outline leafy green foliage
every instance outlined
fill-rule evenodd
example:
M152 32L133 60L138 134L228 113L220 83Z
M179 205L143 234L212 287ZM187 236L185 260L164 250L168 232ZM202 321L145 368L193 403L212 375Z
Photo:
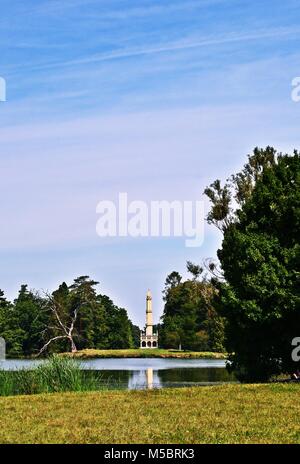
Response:
M198 279L204 270L200 267L188 261L187 266L188 271L193 275L192 280L182 281L182 277L178 273L174 272L167 277L164 292L165 307L162 319L162 323L159 328L160 340L160 346L168 348L176 348L180 347L186 350L207 351L223 351L224 323L222 319L216 312L213 306L213 301L215 290L212 284L205 279L199 281Z
M18 325L19 329L23 331L22 344L22 355L28 356L36 352L42 341L42 332L48 320L47 316L43 310L44 300L39 295L28 290L27 285L22 285L18 297L14 302L13 309L15 321Z
M109 349L113 348L120 349L132 348L138 346L137 335L139 329L129 320L126 310L115 305L109 297L97 293L96 288L98 283L92 280L87 276L80 276L74 280L73 284L69 286L64 282L51 295L42 297L38 294L28 290L27 285L22 285L17 299L12 304L5 299L3 292L0 291L0 336L5 338L7 346L7 354L11 357L28 356L37 354L48 339L62 335L56 318L50 308L50 303L55 302L61 324L68 326L76 308L78 312L74 330L74 339L79 349ZM47 354L70 351L70 342L65 337L56 340L47 347Z
M5 299L3 291L0 290L0 333L2 337L6 340L6 350L13 356L19 356L22 352L23 344L23 340L25 336L25 333L23 329L19 327L14 306L9 302Z
M234 177L238 207L235 213L235 217L224 230L224 237L221 250L217 251L226 282L219 284L219 305L221 313L226 319L226 348L231 353L232 366L241 380L267 380L274 374L292 371L297 368L291 358L291 342L294 337L299 336L300 318L300 244L299 240L300 226L300 157L296 151L293 156L277 154L274 149L267 147L266 151L257 148L242 172Z

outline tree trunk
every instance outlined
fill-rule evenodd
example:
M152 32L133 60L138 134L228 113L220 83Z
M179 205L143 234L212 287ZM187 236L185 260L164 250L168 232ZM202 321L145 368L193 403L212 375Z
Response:
M70 337L71 348L71 352L73 353L77 352L77 348L72 337Z

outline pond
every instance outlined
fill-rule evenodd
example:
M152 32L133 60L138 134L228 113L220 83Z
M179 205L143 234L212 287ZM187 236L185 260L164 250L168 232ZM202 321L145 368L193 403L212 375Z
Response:
M149 389L156 388L210 385L232 382L236 381L233 375L228 373L225 367L225 360L206 359L139 358L113 358L105 359L99 358L84 361L80 361L81 368L87 371L100 371L103 385L110 388L127 389ZM0 369L10 370L31 369L44 361L41 360L7 360L5 361L0 361Z

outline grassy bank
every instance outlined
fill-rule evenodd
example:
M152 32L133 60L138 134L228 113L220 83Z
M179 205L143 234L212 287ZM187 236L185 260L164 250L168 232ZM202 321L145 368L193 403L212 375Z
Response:
M300 432L299 417L300 413L299 392L299 385L291 384L276 384L272 385L229 385L225 386L144 391L120 391L93 393L70 393L0 398L0 443L188 443L300 443Z
M210 358L217 359L226 359L226 354L222 353L206 352L180 351L175 350L153 349L134 349L112 350L107 350L85 349L72 354L70 353L63 353L62 356L73 357L79 359L108 358L177 358L190 359L188 358L197 359L206 359Z

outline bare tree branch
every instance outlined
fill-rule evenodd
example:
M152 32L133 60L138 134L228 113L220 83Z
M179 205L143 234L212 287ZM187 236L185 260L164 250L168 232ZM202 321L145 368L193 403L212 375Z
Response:
M67 336L68 334L67 330L65 326L62 322L59 315L57 310L57 306L60 307L59 303L54 299L52 295L48 294L45 295L48 297L50 304L51 302L51 306L50 308L51 310L54 314L58 323L66 334Z
M74 337L73 333L78 315L78 313L82 305L80 304L74 309L73 314L69 322L63 322L60 312L62 315L62 307L58 301L49 293L45 293L47 300L47 309L51 311L55 319L56 325L47 326L42 332L43 336L51 329L55 331L63 332L63 335L59 335L51 338L46 342L37 355L38 356L42 354L48 347L52 342L58 340L67 339L70 343L72 352L76 352L77 348L74 341Z
M203 264L206 270L215 278L219 281L224 282L225 280L224 274L218 265L213 259L214 258L206 258L203 262Z
M58 339L62 339L67 337L64 335L62 336L57 336L50 339L41 349L37 355L38 356L40 356L47 348L52 342Z
M69 330L69 337L72 333L74 328L74 325L77 319L78 311L80 306L77 306L74 311L73 316Z

